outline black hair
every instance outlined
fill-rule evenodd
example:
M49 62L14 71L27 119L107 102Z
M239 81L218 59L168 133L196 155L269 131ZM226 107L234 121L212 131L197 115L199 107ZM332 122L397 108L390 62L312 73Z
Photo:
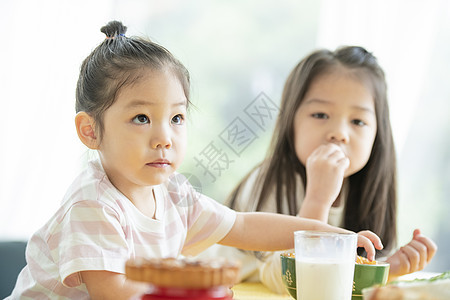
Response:
M103 114L115 101L120 88L134 83L140 79L144 72L149 69L157 71L169 70L179 79L189 105L190 76L188 71L179 60L174 57L166 48L151 41L140 37L129 37L125 35L127 27L118 21L111 21L100 29L106 36L106 39L92 51L88 57L82 63L76 90L76 112L84 111L94 118L97 134L101 137L104 129L103 120Z

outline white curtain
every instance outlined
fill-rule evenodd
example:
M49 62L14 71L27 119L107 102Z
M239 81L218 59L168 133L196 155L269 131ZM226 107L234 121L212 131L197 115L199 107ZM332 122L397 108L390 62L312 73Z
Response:
M1 40L0 55L2 62L0 73L0 99L3 112L0 121L0 238L27 238L51 216L58 206L67 188L82 165L84 149L78 139L74 130L75 102L75 87L81 61L101 39L101 33L96 31L110 14L111 1L14 1L0 1L0 17L3 34Z

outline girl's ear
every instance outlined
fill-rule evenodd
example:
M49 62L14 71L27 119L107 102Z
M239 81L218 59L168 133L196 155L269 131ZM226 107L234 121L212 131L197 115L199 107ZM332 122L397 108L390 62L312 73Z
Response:
M90 115L83 111L76 114L75 120L76 128L78 136L84 145L85 144L88 148L94 150L98 149L98 141L97 137L95 133L95 124L94 120Z

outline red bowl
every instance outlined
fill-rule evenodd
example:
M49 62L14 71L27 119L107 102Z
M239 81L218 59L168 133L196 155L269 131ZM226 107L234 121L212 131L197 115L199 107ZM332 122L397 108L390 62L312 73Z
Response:
M225 286L220 286L207 289L195 289L173 288L159 287L155 286L151 286L148 292L137 299L146 300L156 300L177 299L182 300L186 299L193 300L232 300L229 290Z

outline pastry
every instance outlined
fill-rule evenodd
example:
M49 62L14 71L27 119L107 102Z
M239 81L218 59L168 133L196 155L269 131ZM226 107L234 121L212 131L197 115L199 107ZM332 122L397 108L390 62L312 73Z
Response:
M164 258L162 259L147 259L129 260L126 264L126 276L132 280L146 282L159 287L181 288L192 289L206 289L218 286L231 286L236 283L240 267L238 263L229 261L224 259L219 259L201 260L185 258L180 259L170 258Z

